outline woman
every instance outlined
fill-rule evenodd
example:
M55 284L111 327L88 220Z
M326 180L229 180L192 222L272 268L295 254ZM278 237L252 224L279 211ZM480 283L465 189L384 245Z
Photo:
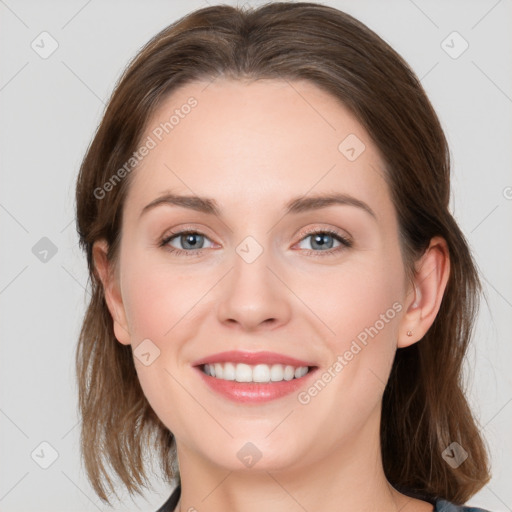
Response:
M157 459L167 480L179 484L160 511L211 510L368 510L417 512L479 510L461 506L490 480L487 451L462 390L461 370L476 314L480 284L468 244L449 211L450 177L449 151L440 123L416 76L400 56L370 29L347 14L326 5L299 3L271 3L254 10L217 5L193 12L160 32L143 48L121 77L81 167L77 183L77 229L88 260L93 293L83 324L76 356L82 419L81 448L90 481L102 501L114 487L107 464L132 494L148 484L145 461Z

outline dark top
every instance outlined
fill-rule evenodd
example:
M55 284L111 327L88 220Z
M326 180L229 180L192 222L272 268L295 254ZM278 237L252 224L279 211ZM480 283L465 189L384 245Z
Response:
M442 499L438 499L434 501L423 498L424 500L429 502L435 506L434 512L490 512L487 510L475 507L459 506ZM181 492L181 487L179 484L169 498L156 512L173 512L179 500Z

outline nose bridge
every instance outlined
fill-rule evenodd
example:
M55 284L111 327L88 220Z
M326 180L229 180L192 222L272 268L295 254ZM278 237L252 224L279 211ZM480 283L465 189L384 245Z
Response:
M265 260L265 258L261 258L262 255L269 252L268 237L260 243L254 236L248 235L238 244L235 250L240 259L249 266L256 262L259 258ZM261 234L257 237L261 240ZM265 248L263 244L265 244Z
M270 282L271 274L268 267L273 265L269 237L262 240L262 235L259 235L257 240L254 235L247 235L235 248L236 254L233 259L233 270L231 278L233 290L241 297L244 295L251 296L251 294L256 294L260 297L267 295L271 295L275 296L276 292L272 283Z
M254 328L264 322L278 324L288 321L290 311L289 298L286 292L286 287L275 277L270 269L274 266L271 250L267 243L271 237L267 237L261 242L254 236L248 234L235 248L232 270L227 277L227 281L220 300L219 315L219 320L223 322L235 322L247 328Z

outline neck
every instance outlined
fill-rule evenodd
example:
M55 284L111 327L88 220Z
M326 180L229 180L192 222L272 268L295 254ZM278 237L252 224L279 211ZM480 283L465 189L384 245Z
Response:
M343 443L333 447L328 456L306 464L297 463L291 468L275 470L271 468L257 470L257 464L249 470L239 471L219 467L177 442L181 481L181 496L177 511L199 510L206 509L212 512L231 510L249 512L260 512L267 509L276 512L295 510L333 512L358 510L365 511L396 512L408 502L409 498L395 490L386 479L382 464L379 433L380 419L380 409L357 434Z

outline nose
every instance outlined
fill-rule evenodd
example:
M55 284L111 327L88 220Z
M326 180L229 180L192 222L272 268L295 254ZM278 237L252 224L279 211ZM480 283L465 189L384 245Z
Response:
M245 331L253 331L259 329L273 330L289 322L291 315L291 306L290 302L292 294L286 284L286 276L281 275L265 251L254 261L248 262L237 254L234 258L233 267L223 280L221 295L218 305L217 313L219 321L228 327Z

